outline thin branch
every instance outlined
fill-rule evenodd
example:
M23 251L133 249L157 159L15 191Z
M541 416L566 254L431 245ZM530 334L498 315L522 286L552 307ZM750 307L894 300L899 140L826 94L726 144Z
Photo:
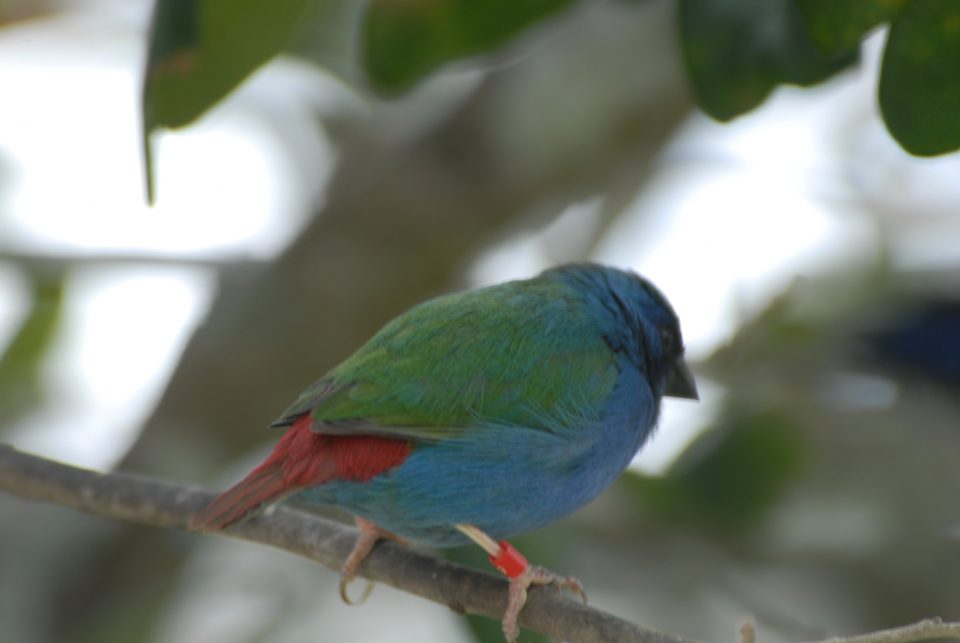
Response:
M818 643L908 643L947 638L960 639L960 623L945 623L939 618L931 618L909 625L875 632L868 634L845 637L837 637L824 640Z
M103 474L70 466L20 452L9 446L0 445L0 490L30 500L50 502L107 518L161 527L185 529L190 517L214 496L197 489L123 473ZM379 544L359 568L362 575L445 605L458 612L483 614L499 619L506 605L507 583L502 578L436 558L385 540ZM643 628L570 599L553 588L533 588L519 619L521 625L547 634L556 639L590 643L610 641L645 643L690 643L685 639ZM309 558L337 571L352 548L357 533L354 529L280 506L272 512L228 528L223 535L268 545Z

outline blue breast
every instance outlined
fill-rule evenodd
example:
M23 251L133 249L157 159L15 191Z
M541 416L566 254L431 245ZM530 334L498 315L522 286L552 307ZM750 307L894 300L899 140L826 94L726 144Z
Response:
M599 422L552 432L513 426L483 426L467 431L463 438L418 446L401 466L366 483L337 481L303 491L300 497L309 502L335 505L370 520L382 528L415 542L440 547L461 545L469 541L451 526L460 523L472 524L498 540L535 529L568 514L597 496L629 463L652 430L657 418L658 402L642 375L634 367L623 363L615 390L601 410Z

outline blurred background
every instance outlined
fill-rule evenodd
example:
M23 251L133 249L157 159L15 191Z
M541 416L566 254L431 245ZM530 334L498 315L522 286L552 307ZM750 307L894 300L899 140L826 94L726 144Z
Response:
M702 395L700 404L667 399L658 433L614 486L576 515L514 542L533 561L582 579L595 606L650 627L708 641L733 640L741 621L754 619L762 641L792 641L875 630L933 616L960 620L960 395L960 158L955 154L921 160L893 142L876 111L878 69L887 31L873 30L855 61L815 88L779 87L757 110L722 125L696 109L677 36L677 6L668 0L571 2L474 58L433 69L412 86L377 93L364 83L358 47L363 4L342 0L300 17L299 39L185 129L150 115L155 206L146 205L141 100L153 5L145 0L2 0L0 12L0 442L80 466L138 472L220 489L250 468L278 437L267 426L300 390L349 354L390 318L430 295L535 274L552 264L589 259L635 269L662 287L679 314ZM225 539L118 524L0 494L0 633L10 643L409 641L499 641L499 622L469 618L382 585L360 609L340 604L335 573L278 551ZM465 549L450 556L486 568L481 553ZM154 22L153 55L165 53ZM167 58L166 65L191 65L190 58Z

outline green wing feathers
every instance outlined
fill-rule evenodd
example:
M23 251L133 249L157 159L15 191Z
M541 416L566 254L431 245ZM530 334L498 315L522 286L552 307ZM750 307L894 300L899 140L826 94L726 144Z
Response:
M392 321L351 357L301 395L278 422L311 411L319 432L377 434L424 441L444 440L492 422L554 432L565 431L597 418L603 403L612 391L618 375L616 358L596 332L586 306L578 294L561 283L533 280L457 294L425 302ZM534 314L510 314L515 307L529 307ZM584 417L585 409L591 409L595 417Z

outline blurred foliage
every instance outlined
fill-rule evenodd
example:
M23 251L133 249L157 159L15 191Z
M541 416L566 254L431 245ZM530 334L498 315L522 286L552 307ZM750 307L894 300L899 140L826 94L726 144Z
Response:
M838 2L834 0L795 0L796 5L807 24L814 42L825 52L843 53L856 49L867 32L894 17L908 0L863 0L856 2Z
M312 0L280 0L267 4L252 0L164 0L157 2L151 28L151 36L144 82L144 128L148 133L159 127L182 127L194 121L235 88L259 67L280 52L291 39L293 32L304 24L308 9L317 3Z
M907 3L892 24L882 64L879 94L881 111L889 131L907 151L924 156L931 156L956 150L960 144L960 120L956 116L960 111L960 34L960 4L952 0L914 0Z
M252 0L158 0L155 6L143 83L143 121L145 166L148 200L154 200L153 169L150 135L155 129L183 127L194 121L234 89L258 68L279 53L292 39L309 17L308 11L326 3L315 0L278 0L268 3Z
M700 105L709 115L724 121L754 109L780 84L812 85L823 81L857 61L856 48L836 53L824 53L816 47L792 0L679 0L679 24L681 41L689 75Z
M755 413L739 414L730 412L692 442L662 476L647 476L631 471L625 474L625 481L637 496L639 504L648 508L658 519L675 520L700 528L714 529L721 532L741 531L754 526L781 501L783 492L799 473L804 457L803 434L787 417L771 413Z
M906 151L923 156L938 155L960 149L960 121L952 116L960 109L960 87L956 82L960 69L960 6L950 0L872 0L861 2L832 2L828 0L726 0L719 2L704 0L679 0L680 31L690 76L700 106L716 119L727 120L756 108L777 84L814 85L855 62L860 43L869 30L890 21L891 27L882 62L879 105L890 133Z
M445 63L495 49L526 27L545 19L571 4L572 0L488 0L481 2L458 0L415 2L397 2L393 0L372 0L364 24L363 42L366 72L374 86L385 92L392 93L405 90Z
M143 93L144 128L148 191L153 196L150 133L161 127L183 127L202 115L269 59L283 51L309 55L315 62L342 74L355 66L364 70L364 79L347 72L346 77L390 95L405 91L448 62L497 51L517 33L551 18L572 0L539 0L473 3L465 0L431 0L423 3L382 0L351 3L355 7L367 7L359 19L347 9L350 0L286 0L268 5L250 0L156 0ZM893 24L883 60L880 105L891 134L906 150L919 155L936 155L960 148L960 124L952 115L960 109L960 90L955 82L960 49L960 8L951 0L872 0L850 4L813 0L678 0L678 29L690 79L701 108L717 119L728 120L756 108L780 84L815 85L856 62L861 41L869 30L887 21ZM345 43L343 33L358 30L359 48ZM353 57L353 66L341 60Z
M60 328L63 303L63 275L50 276L35 273L31 278L32 298L29 311L0 358L0 422L9 425L27 411L42 406L46 388L42 380L43 369L52 344Z

